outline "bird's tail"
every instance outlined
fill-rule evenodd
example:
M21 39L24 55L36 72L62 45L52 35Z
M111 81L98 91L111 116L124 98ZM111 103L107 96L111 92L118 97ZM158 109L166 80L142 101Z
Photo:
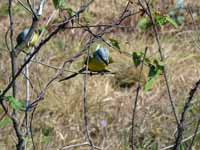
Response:
M61 82L65 80L67 80L76 76L86 70L86 67L83 67L83 68L78 71L79 72L73 73L73 74L68 76L64 78L59 80L59 82Z

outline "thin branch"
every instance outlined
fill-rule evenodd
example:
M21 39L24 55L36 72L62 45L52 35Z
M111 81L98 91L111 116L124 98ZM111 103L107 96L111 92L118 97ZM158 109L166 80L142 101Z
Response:
M135 134L134 127L135 129L135 118L137 105L139 94L141 87L140 81L141 81L142 74L144 63L144 61L146 57L146 54L148 49L146 46L144 53L144 57L143 57L141 66L140 70L139 79L137 83L136 94L134 102L133 110L132 115L132 126L131 130L132 130L131 134L132 132L131 137L131 149L134 150L135 150L134 142L135 140L134 138Z
M88 46L87 52L87 56L86 61L87 59L86 64L86 73L83 78L83 110L84 120L84 124L86 135L87 140L88 140L92 150L94 150L94 145L92 140L90 136L88 124L88 120L87 107L87 74L88 70L89 56L89 48Z
M30 9L20 0L17 0L21 6L25 9L30 13L32 13Z
M33 17L34 18L38 18L38 17L34 9L34 7L33 9L30 1L31 0L27 0L27 4L28 4L30 10L31 10Z
M25 68L25 72L26 80L25 79L26 83L26 108L27 108L28 108L30 101L30 87L29 76L30 78L29 71L29 64L27 64ZM26 109L25 112L25 125L26 131L25 135L28 136L30 132L29 123L29 117L28 110ZM28 57L27 55L26 57ZM26 61L26 58L25 59Z
M44 5L46 1L47 0L40 0L40 4L38 8L37 15L40 16L41 16L43 11ZM33 3L34 5L34 2Z
M195 84L195 86L191 89L189 93L189 97L188 97L184 106L183 111L181 115L180 122L177 126L177 135L176 140L174 145L173 150L177 150L179 145L180 145L182 138L182 137L184 130L184 125L185 117L186 113L189 108L191 102L194 96L194 95L197 91L200 85L200 80L198 80Z
M190 144L188 150L192 150L192 147L194 143L194 141L198 133L198 130L200 126L200 117L199 115L198 120L193 136L194 135Z
M33 150L37 149L35 147L34 139L33 138L32 125L33 120L34 116L35 111L36 113L36 108L38 107L35 107L32 112L30 119L30 134L33 147Z
M5 37L4 41L5 40L6 47L9 53L10 53L11 48L9 46L8 41L8 37L10 29L9 27L7 31L6 32Z
M109 24L98 24L94 25L96 24L92 25L87 25L81 24L83 25L79 24L79 26L66 26L65 29L74 29L89 28L95 28L106 27L121 28L128 28L126 29L131 28L132 28L134 27L121 25ZM55 24L51 26L55 27L59 26L59 24L62 24L60 23L58 24Z
M14 54L14 47L13 40L14 42L13 37L13 24L12 9L12 0L9 0L9 9L8 7L9 11L9 15L10 25L9 29L10 33L10 47L11 45L10 50L11 65L12 69L12 77L13 79L16 71L16 57L12 54ZM14 82L12 87L13 89L13 97L17 96L16 95L16 82Z
M153 25L153 29L155 37L157 43L158 49L160 56L161 61L164 61L164 56L162 52L162 49L160 41L159 34L157 30L157 28L155 24L154 18L153 18L151 10L148 2L146 1L148 0L144 0L144 1L146 5L146 9L140 0L138 0L138 2L139 4L149 17L149 18L151 21ZM175 105L172 98L170 89L168 80L167 77L166 68L164 65L163 72L164 78L167 90L168 95L172 109L175 119L177 124L179 124L179 120L177 115Z
M13 82L12 87L12 96L15 97L16 97L16 80L14 80L16 71L16 60L14 47L13 40L14 42L13 37L13 24L12 7L12 0L9 0L8 11L9 9L9 17L10 25L9 29L10 33L10 47L11 45L10 54L11 61L12 73L12 78ZM10 117L12 121L14 130L15 130L16 135L18 142L16 146L17 150L23 150L24 148L24 141L22 133L21 133L18 121L16 117L16 113L14 109L13 112L11 116ZM3 102L1 102L1 104L5 112L7 112L7 109L5 110Z
M200 131L196 132L198 133L193 134L190 136L186 138L181 141L181 144L186 142L192 139L192 137L193 139L195 135L199 135L200 133ZM175 146L173 145L172 145L159 149L162 150L166 150L171 149Z

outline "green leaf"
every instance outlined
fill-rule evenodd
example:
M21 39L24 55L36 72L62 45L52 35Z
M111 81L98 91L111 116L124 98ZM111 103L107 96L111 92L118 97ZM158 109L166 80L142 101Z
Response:
M43 136L42 143L47 144L49 143L51 138L50 138L53 131L53 128L49 127L44 127L46 128L42 128L42 136L43 134L42 138Z
M70 18L71 17L74 15L74 12L72 8L68 8L64 9L66 10Z
M149 67L149 72L148 77L150 78L154 77L157 73L158 70L157 70L156 66L151 64Z
M151 25L151 24L148 18L144 17L140 19L137 25L139 28L139 29L144 30L148 29Z
M158 25L162 26L166 24L167 22L166 17L165 16L157 15L155 17L155 21L156 25Z
M142 52L133 52L132 56L133 60L135 66L138 67L141 63L144 56L144 53Z
M156 75L150 78L149 78L144 86L144 92L148 92L151 88L152 90L153 85L157 78L158 78L159 74L156 74Z
M164 71L164 63L157 59L154 59L153 63L157 66L155 67L162 72Z
M44 128L42 128L42 133L44 136L48 136L52 133L53 129L54 128L48 127Z
M144 64L148 65L148 67L151 63L150 59L145 57L144 60Z
M134 63L137 68L142 62L144 60L144 64L148 65L149 67L151 64L151 63L150 59L145 57L144 59L144 53L145 52L133 52L132 57Z
M4 118L4 119L0 121L0 128L4 128L12 123L11 119L7 117Z
M111 45L115 48L119 49L120 50L119 42L117 40L110 38L112 39L109 39L111 43Z
M158 150L158 143L156 141L152 146L152 150Z
M46 26L42 26L36 31L39 35L40 34L45 31L47 32L47 30Z
M65 0L53 0L53 2L55 9L64 9L66 7L66 3Z
M9 102L13 101L13 99L16 99L12 96L5 96L5 100Z
M159 66L155 65L152 65L152 63L149 67L149 70L148 79L144 87L144 91L147 92L152 88L154 83L159 76L162 72L164 70L161 69L162 67L158 65ZM154 61L155 63L159 63L155 60Z
M183 143L181 143L179 147L179 150L186 150L186 149Z
M178 25L174 19L173 19L169 16L167 16L166 19L166 21L172 25L176 28L178 28Z
M198 133L196 136L194 143L194 145L199 143L200 139L200 133L199 135L200 129L199 127L197 134ZM198 115L199 113L199 107L198 109Z
M6 95L5 100L8 101L11 107L16 110L24 110L24 107L23 103L18 100L12 96L7 96Z

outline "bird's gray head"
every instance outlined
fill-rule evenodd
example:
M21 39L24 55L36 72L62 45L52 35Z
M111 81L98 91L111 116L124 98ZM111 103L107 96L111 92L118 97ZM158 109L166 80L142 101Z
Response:
M17 43L20 44L24 41L25 41L27 35L29 31L29 28L24 29L18 36L17 39Z
M98 58L99 59L105 63L107 66L109 63L109 52L107 48L99 47L101 48L96 49L95 54L94 52L94 57Z

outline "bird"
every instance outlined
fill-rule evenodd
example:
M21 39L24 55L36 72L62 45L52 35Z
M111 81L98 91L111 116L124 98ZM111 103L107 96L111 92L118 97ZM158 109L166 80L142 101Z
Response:
M24 42L25 42L26 39L29 32L30 28L26 28L21 32L20 32L16 39L17 44L15 48L16 48ZM23 49L23 52L27 53L27 48L33 47L35 45L39 38L39 33L35 32L32 33L34 34L32 34L30 39L27 44L25 49Z
M78 72L64 78L59 80L59 82L70 79L70 78L74 77L79 74L87 70L87 63L88 65L88 71L93 72L102 73L109 72L111 72L106 69L106 67L111 63L113 63L113 60L111 56L110 58L109 51L108 49L103 47L97 46L96 50L90 55L89 55L88 59L85 60L84 67L78 71Z

